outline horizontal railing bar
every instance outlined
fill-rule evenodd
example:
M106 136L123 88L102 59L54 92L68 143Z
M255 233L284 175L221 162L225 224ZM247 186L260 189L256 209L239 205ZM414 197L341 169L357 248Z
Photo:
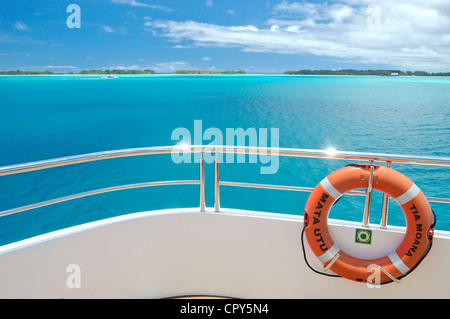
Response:
M450 205L450 199L443 198L427 197L427 199L429 202L444 203L449 203Z
M220 181L219 185L222 186L243 187L250 188L257 188L264 189L281 190L296 191L307 192L311 192L315 189L311 187L290 186L280 185L267 184L249 183L236 182L224 181ZM450 203L450 199L430 197L426 197L429 202L444 203ZM363 191L349 191L343 195L350 195L365 196L367 192Z
M75 164L83 163L101 160L126 157L149 155L166 154L172 153L173 147L168 146L166 147L152 147L144 148L126 149L100 152L64 157L46 160L27 163L0 167L0 176L20 173L44 169Z
M204 152L209 151L221 153L250 154L258 154L278 156L298 157L317 158L332 159L361 160L368 161L372 160L376 161L404 163L443 166L450 166L450 157L432 157L422 156L396 155L377 153L349 152L345 151L325 150L298 149L292 148L270 148L252 147L230 146L204 146Z
M249 188L260 188L265 189L282 190L297 191L304 192L311 192L315 189L311 187L291 186L280 185L266 184L248 183L234 182L224 181L220 181L219 185L222 186L246 187ZM351 191L346 193L346 194L355 195L365 196L365 192L361 191Z
M264 184L248 183L234 182L224 181L220 181L219 184L221 186L245 187L248 188L260 188L265 189L282 190L297 191L308 192L312 192L314 188L308 187L292 186L276 185Z
M34 209L59 203L76 199L99 194L117 191L121 190L141 188L148 187L158 186L177 185L199 185L201 181L191 180L180 180L176 181L163 181L142 183L125 185L117 186L94 190L58 198L41 202L20 207L0 212L0 217Z
M444 166L450 166L450 157L434 157L399 155L394 155L374 153L351 152L286 148L269 148L238 146L220 146L202 145L198 146L194 145L182 146L174 145L176 146L170 146L139 148L118 150L92 153L33 162L6 166L0 167L0 176L20 173L62 166L95 161L116 158L148 155L167 154L174 152L198 153L203 152L225 153L282 156L291 157L321 158L328 159L339 159L354 160L395 162L402 163Z

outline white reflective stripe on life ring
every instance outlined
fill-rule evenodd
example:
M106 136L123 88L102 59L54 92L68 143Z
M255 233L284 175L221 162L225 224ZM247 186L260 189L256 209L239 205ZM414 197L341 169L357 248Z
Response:
M414 183L406 192L394 199L401 207L404 203L405 204L413 199L417 196L420 191L420 190Z
M391 261L396 268L403 274L406 275L410 270L410 269L400 258L395 251L388 255L388 256Z
M335 244L323 254L317 258L322 262L323 263L324 263L332 259L340 250L340 248Z
M338 191L337 191L327 178L324 178L320 183L323 188L324 188L326 192L336 200L343 195Z

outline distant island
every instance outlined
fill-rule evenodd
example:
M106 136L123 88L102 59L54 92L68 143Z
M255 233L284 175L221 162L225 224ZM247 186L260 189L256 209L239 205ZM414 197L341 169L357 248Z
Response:
M83 70L77 73L73 72L67 73L70 75L77 75L75 74L84 75L130 75L151 74L155 74L157 73L153 70L148 69L144 70L130 70L116 69L110 70L108 69L104 70ZM202 74L206 75L211 74L246 74L246 71L212 71L190 70L179 70L172 73L175 74ZM48 71L18 71L0 71L0 75L52 75L55 73Z
M450 76L450 72L429 73L425 71L411 71L389 70L355 70L351 69L335 70L311 70L303 69L305 70L291 71L285 71L284 74L287 75L347 75L370 76Z
M87 75L97 74L100 75L108 75L112 74L123 75L130 74L134 75L143 74L155 74L157 73L153 70L148 70L150 69L144 70L123 70L115 69L111 70L107 69L108 70L84 70L79 72L78 74ZM72 72L71 72L68 74L76 74Z
M416 71L384 70L356 70L352 69L332 70L326 70L322 69L318 70L302 69L304 70L290 71L285 71L283 75L338 75L361 76L445 76L450 77L450 72L441 72L431 73L424 71ZM129 70L115 69L111 70L107 69L105 70L83 70L77 73L73 72L67 73L70 75L129 75L152 74L157 74L154 70L147 69L145 70ZM172 73L176 75L210 75L243 74L248 74L243 70L220 71L185 70L177 70ZM53 75L56 73L49 71L23 71L17 70L15 71L0 71L0 75Z
M244 71L233 71L235 70L229 71L221 71L223 72L217 71L209 71L191 70L179 70L172 73L177 74L246 74L246 72Z
M80 74L81 75L104 75L123 74L121 75L130 74L135 74L133 75L142 74L157 74L154 70L123 70L115 69L111 70L107 69L108 70L83 70L78 73L72 72L67 73L70 75ZM18 71L0 71L0 75L53 75L56 73L49 71L22 71L16 70Z
M0 71L0 75L51 75L55 73L48 71L22 71L16 70L18 71Z

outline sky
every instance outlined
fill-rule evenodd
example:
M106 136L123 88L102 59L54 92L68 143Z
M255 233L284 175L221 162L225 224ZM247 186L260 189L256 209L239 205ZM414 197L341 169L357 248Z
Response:
M243 70L249 73L281 73L287 70L314 69L392 69L406 71L450 72L450 0L342 0L330 1L251 0L1 0L0 5L0 70L48 70L56 73L77 72L87 69L151 69L159 73L171 73L176 70L208 70L212 71ZM78 9L67 9L72 4L77 5Z

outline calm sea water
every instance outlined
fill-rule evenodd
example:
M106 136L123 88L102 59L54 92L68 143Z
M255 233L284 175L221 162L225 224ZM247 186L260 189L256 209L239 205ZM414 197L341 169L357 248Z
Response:
M338 150L450 157L450 78L272 76L181 76L121 77L117 79L102 79L98 76L56 76L52 77L0 77L0 166L107 150L175 144L170 135L176 128L183 127L194 133L194 120L202 120L203 130L215 127L225 133L227 128L279 128L279 147L322 149L333 147ZM95 189L125 184L174 179L198 179L198 164L174 164L169 155L150 156L110 160L0 177L1 210ZM89 197L0 218L0 245L77 224L124 214L155 209L199 206L198 186L167 186L118 192ZM280 158L278 172L272 175L260 175L261 163L221 164L221 180L305 186L314 186L332 171L346 165L350 161ZM221 190L221 206L226 207L301 215L309 193L269 190L241 189L223 186ZM450 176L448 168L395 164L394 168L411 178L429 197L450 197ZM345 196L332 210L331 217L362 221L364 197ZM449 205L431 204L438 217L437 229L450 230ZM206 165L206 206L213 206L213 164ZM389 224L404 225L404 217L395 203L390 203ZM381 194L376 194L372 208L371 223L380 223Z

